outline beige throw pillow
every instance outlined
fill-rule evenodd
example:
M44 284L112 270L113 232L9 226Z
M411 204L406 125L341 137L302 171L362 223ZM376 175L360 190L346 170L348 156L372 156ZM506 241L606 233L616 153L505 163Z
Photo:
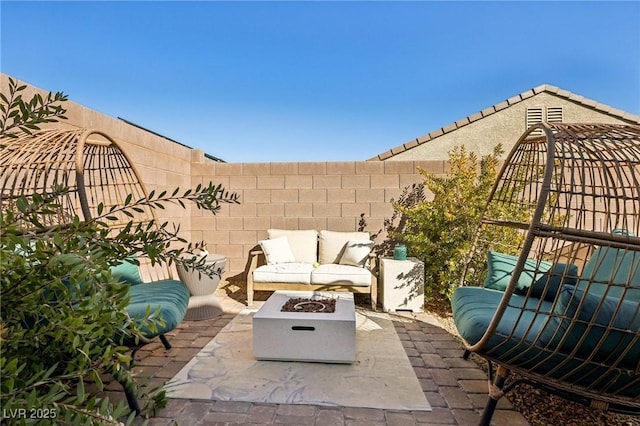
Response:
M346 245L348 241L366 241L370 240L370 234L367 232L344 232L338 231L320 230L318 262L322 265L327 264L337 264L339 263Z
M269 239L285 236L288 240L292 252L297 262L308 263L312 264L317 262L318 233L314 230L294 230L268 229L267 234Z
M338 264L345 265L349 265L361 267L365 266L374 243L373 241L359 241L350 240L346 244L342 255Z
M284 263L292 263L296 261L286 236L282 236L276 238L258 241L265 255L266 260L269 265Z

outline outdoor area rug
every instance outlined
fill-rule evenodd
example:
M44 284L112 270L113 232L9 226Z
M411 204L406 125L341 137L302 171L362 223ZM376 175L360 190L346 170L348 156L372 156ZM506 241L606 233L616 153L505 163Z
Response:
M252 317L255 310L244 309L225 327L165 386L169 398L317 405L430 411L430 407L388 314L356 310L356 362L352 364L331 364L302 362L258 361L252 355Z

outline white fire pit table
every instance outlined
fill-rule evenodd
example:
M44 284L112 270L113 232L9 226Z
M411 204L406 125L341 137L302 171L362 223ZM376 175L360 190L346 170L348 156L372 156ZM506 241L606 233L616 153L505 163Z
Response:
M275 291L253 317L253 354L259 360L300 361L334 363L352 363L356 360L355 343L355 331L356 327L354 299L352 293L340 292L284 291ZM315 299L332 298L336 299L336 307L334 313L318 312L281 312L283 306L290 298L304 298Z

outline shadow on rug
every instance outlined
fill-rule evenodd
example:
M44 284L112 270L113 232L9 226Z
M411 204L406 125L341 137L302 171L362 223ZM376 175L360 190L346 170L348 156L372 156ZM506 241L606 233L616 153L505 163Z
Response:
M430 407L388 314L356 310L356 362L352 364L335 364L271 361L258 361L252 355L252 317L255 311L246 309L241 312L178 373L165 387L169 398L296 404L305 404L402 410L431 411Z

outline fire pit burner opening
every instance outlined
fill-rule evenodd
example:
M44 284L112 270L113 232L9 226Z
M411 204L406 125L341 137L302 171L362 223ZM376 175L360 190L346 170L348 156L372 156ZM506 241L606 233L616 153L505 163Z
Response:
M281 312L296 312L319 313L331 313L335 312L336 299L330 298L313 299L307 298L289 298L281 308Z

